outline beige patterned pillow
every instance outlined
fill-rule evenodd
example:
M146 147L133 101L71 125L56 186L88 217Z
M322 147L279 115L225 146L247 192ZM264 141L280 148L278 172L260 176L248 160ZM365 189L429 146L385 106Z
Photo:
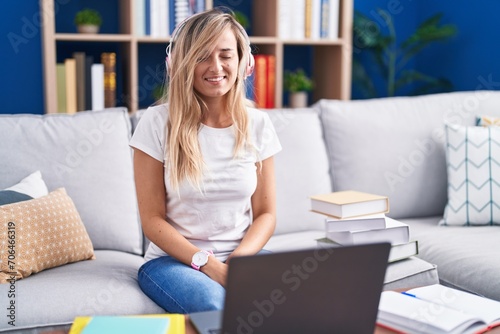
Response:
M66 192L64 188L60 188L45 196L27 201L0 206L0 283L5 283L24 278L43 270L82 260L95 259L92 243L73 202Z
M500 117L489 116L485 115L480 115L482 116L476 116L476 125L481 126L487 127L490 126L500 126Z

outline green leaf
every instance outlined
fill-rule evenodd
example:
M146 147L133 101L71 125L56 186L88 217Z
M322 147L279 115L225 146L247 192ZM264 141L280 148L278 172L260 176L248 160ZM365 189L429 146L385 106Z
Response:
M374 85L372 80L359 60L354 59L352 65L352 79L353 83L361 92L365 98L373 98L377 96L377 92Z

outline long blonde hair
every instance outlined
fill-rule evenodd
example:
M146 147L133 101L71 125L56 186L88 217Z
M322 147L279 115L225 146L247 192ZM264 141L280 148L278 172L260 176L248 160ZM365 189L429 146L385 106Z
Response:
M199 60L204 58L208 49L216 45L216 41L225 29L230 27L236 36L239 63L238 76L231 90L227 93L225 111L231 116L236 138L236 144L232 155L236 156L241 149L248 145L249 132L248 127L248 118L246 110L245 85L246 70L250 55L250 44L245 31L232 15L217 9L212 9L195 15L185 21L174 33L170 46L169 83L164 97L168 103L169 116L166 126L165 166L169 172L171 188L178 192L181 182L185 180L201 191L201 183L204 167L204 163L198 139L198 135L204 111L207 107L202 99L194 89L194 70Z

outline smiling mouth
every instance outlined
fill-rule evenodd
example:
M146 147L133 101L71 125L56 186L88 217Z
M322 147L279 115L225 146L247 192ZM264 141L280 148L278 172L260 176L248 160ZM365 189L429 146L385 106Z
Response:
M223 80L224 78L225 80L225 76L219 76L217 77L213 77L204 79L207 80L209 82L219 82Z

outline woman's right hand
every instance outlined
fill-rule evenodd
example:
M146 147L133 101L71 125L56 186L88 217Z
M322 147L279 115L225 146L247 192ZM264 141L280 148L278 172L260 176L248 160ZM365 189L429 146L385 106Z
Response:
M206 265L202 266L200 270L212 279L220 284L224 287L226 286L227 275L228 271L228 265L224 263L219 260L214 256L209 256L209 259Z

